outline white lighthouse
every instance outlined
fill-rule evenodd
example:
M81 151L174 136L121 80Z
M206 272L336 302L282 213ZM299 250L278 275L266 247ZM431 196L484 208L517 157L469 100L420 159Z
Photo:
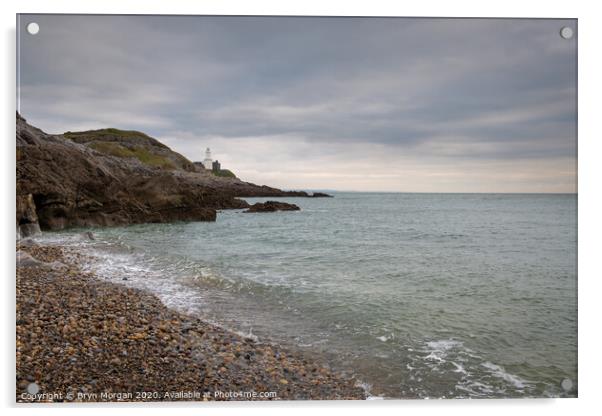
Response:
M202 163L205 169L210 170L212 169L212 164L211 151L209 147L206 149L205 158Z

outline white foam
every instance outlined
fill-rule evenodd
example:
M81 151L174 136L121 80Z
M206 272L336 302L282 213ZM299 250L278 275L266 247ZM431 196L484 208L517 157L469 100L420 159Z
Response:
M394 339L394 335L393 333L389 333L389 334L376 337L379 340L383 342L386 342L390 340Z
M453 371L457 373L467 374L467 372L463 366L462 365L452 361L452 364L456 366L456 370Z
M384 400L384 396L379 396L371 394L372 385L366 382L361 381L357 381L355 385L363 389L366 395L366 400Z
M252 332L252 327L250 327L248 333L245 333L241 331L229 329L232 332L244 338L247 338L252 340L255 342L259 342L259 337ZM229 328L224 328L227 329Z
M98 241L94 244L88 244L81 247L85 253L91 257L91 261L87 261L82 264L82 270L92 272L99 278L137 288L147 290L156 295L164 305L184 313L198 313L202 305L202 293L194 293L186 288L176 279L165 277L173 275L170 271L165 269L160 265L155 266L157 262L142 253L122 252L123 247L118 247Z
M504 380L519 389L523 389L531 383L517 376L512 374L505 371L505 369L500 366L494 364L490 362L487 362L480 364L484 367L491 370L492 374L493 375Z
M494 391L492 387L488 385L475 381L470 382L460 383L456 385L456 389L459 390L464 391L468 393L472 396L479 397L489 397Z
M428 355L424 357L427 360L441 362L439 363L445 362L450 350L463 346L461 342L451 339L444 340L430 341L426 343Z
M443 362L445 361L441 355L437 352L432 352L426 356L425 359L430 360L436 361Z
M457 346L461 346L463 344L459 341L457 341L452 339L448 339L446 340L430 341L426 343L428 347L434 350L439 351L446 351L451 349Z

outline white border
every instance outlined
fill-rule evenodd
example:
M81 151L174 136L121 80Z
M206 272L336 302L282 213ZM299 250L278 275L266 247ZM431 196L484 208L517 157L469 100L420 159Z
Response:
M602 231L600 216L602 212L600 174L601 157L600 76L602 69L600 54L602 23L594 2L509 0L494 2L461 0L400 2L373 0L290 0L224 0L220 1L152 0L128 1L25 0L11 4L6 1L0 2L4 52L1 67L4 96L1 113L3 124L2 179L4 195L0 208L2 212L2 253L4 302L2 307L4 335L2 345L1 389L3 406L11 407L9 414L21 412L14 404L14 223L14 178L15 156L14 143L15 79L15 13L22 13L234 14L384 16L513 17L558 17L579 19L579 334L579 399L535 400L423 401L350 403L344 402L300 402L275 404L245 403L194 405L176 409L177 404L133 405L112 406L110 410L105 406L83 405L75 408L55 407L20 407L29 414L36 408L50 414L81 413L83 409L92 414L119 413L142 411L149 415L171 413L198 414L209 411L218 414L298 414L331 412L336 409L352 414L363 414L367 411L382 414L409 413L479 415L485 412L492 415L519 412L566 415L586 412L595 408L600 382L600 319L601 274L596 259L601 249L598 243Z

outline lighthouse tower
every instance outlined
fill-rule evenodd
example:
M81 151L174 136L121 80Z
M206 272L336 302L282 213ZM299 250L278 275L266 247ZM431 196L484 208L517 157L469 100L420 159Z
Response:
M209 147L206 150L205 154L205 158L202 163L205 169L210 170L212 169L212 164L211 151Z

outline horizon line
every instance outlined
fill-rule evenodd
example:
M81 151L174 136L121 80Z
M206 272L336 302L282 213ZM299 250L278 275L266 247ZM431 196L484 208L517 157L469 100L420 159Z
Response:
M307 192L318 192L361 193L380 193L403 194L496 194L519 195L578 195L578 192L473 192L451 191L444 192L430 191L381 191L351 190L323 189L315 188L317 189L307 188L303 189L285 188L281 189L285 191L295 191L304 190Z

